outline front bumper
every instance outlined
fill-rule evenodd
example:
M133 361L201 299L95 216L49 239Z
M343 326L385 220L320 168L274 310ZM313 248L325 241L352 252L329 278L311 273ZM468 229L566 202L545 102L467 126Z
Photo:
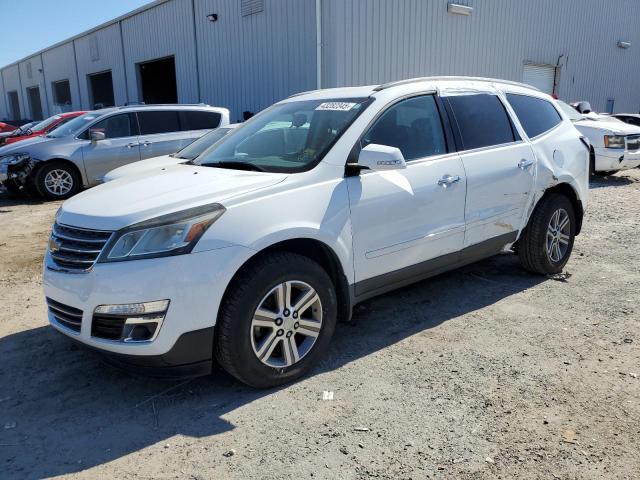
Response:
M143 366L179 366L182 360L187 363L212 360L212 342L207 350L201 347L201 337L191 346L192 353L200 352L190 356L189 338L196 339L191 333L211 329L211 339L219 307L225 290L233 275L254 252L250 249L238 245L218 249L164 258L97 264L88 273L69 273L51 270L52 262L48 252L45 257L43 277L44 291L46 297L65 306L82 311L78 333L58 322L49 309L48 316L50 324L57 330L80 343L107 354L120 363L136 363ZM91 333L93 313L97 305L145 302L169 298L170 304L159 332L153 341L127 343L93 337ZM177 354L175 348L188 355ZM208 358L201 358L204 350Z
M612 171L632 169L640 166L640 151L626 152L621 149L619 150L603 148L595 148L595 171Z
M8 178L8 165L4 164L0 164L0 183L4 183Z

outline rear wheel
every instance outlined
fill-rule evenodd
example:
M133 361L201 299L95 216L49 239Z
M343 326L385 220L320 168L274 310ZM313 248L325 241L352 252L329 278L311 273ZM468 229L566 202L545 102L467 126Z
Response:
M57 161L47 162L37 171L35 177L35 185L39 194L44 198L52 200L69 198L78 192L80 188L80 179L75 169L66 163Z
M534 273L543 274L553 274L560 273L570 258L574 242L576 227L575 213L572 203L566 196L555 193L542 198L533 213L526 228L522 234L519 244L518 253L520 261L524 268Z
M219 315L214 349L217 360L226 371L248 385L261 388L275 386L295 380L312 368L326 351L335 328L337 313L336 294L331 280L323 268L311 259L294 253L283 252L274 254L259 260L242 272L230 285Z

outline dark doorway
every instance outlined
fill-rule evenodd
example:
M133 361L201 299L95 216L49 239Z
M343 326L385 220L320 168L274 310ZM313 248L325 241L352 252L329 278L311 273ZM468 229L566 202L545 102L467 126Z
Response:
M41 103L39 87L30 87L26 89L28 98L31 117L34 120L39 120L43 119L42 105Z
M96 109L105 108L115 106L112 74L110 70L102 72L88 75L88 85L91 108Z
M177 88L174 56L138 64L138 75L140 94L142 101L147 104L172 104L177 103Z
M21 120L21 114L19 100L17 91L8 91L8 101L10 109L10 114L12 119L17 120Z
M70 112L72 108L72 101L69 80L59 80L61 81L52 82L53 101L55 108L55 113Z

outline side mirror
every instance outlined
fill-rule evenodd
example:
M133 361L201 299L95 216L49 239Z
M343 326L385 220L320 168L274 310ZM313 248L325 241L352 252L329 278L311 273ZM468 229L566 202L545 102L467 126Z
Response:
M358 159L358 166L366 168L375 171L382 171L402 169L406 169L406 163L402 153L398 148L377 144L369 144L361 150Z
M90 138L93 143L100 141L105 140L105 133L100 131L95 130L91 130L90 133Z

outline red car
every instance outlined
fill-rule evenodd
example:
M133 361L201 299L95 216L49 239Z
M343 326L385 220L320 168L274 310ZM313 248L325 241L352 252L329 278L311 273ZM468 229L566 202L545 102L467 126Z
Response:
M14 126L3 122L0 122L0 133L12 132L13 131L17 129L18 128Z
M37 136L43 136L70 120L85 113L85 111L77 111L73 112L70 112L58 114L50 117L38 123L26 131L21 133L18 135L6 138L4 144L6 145Z

